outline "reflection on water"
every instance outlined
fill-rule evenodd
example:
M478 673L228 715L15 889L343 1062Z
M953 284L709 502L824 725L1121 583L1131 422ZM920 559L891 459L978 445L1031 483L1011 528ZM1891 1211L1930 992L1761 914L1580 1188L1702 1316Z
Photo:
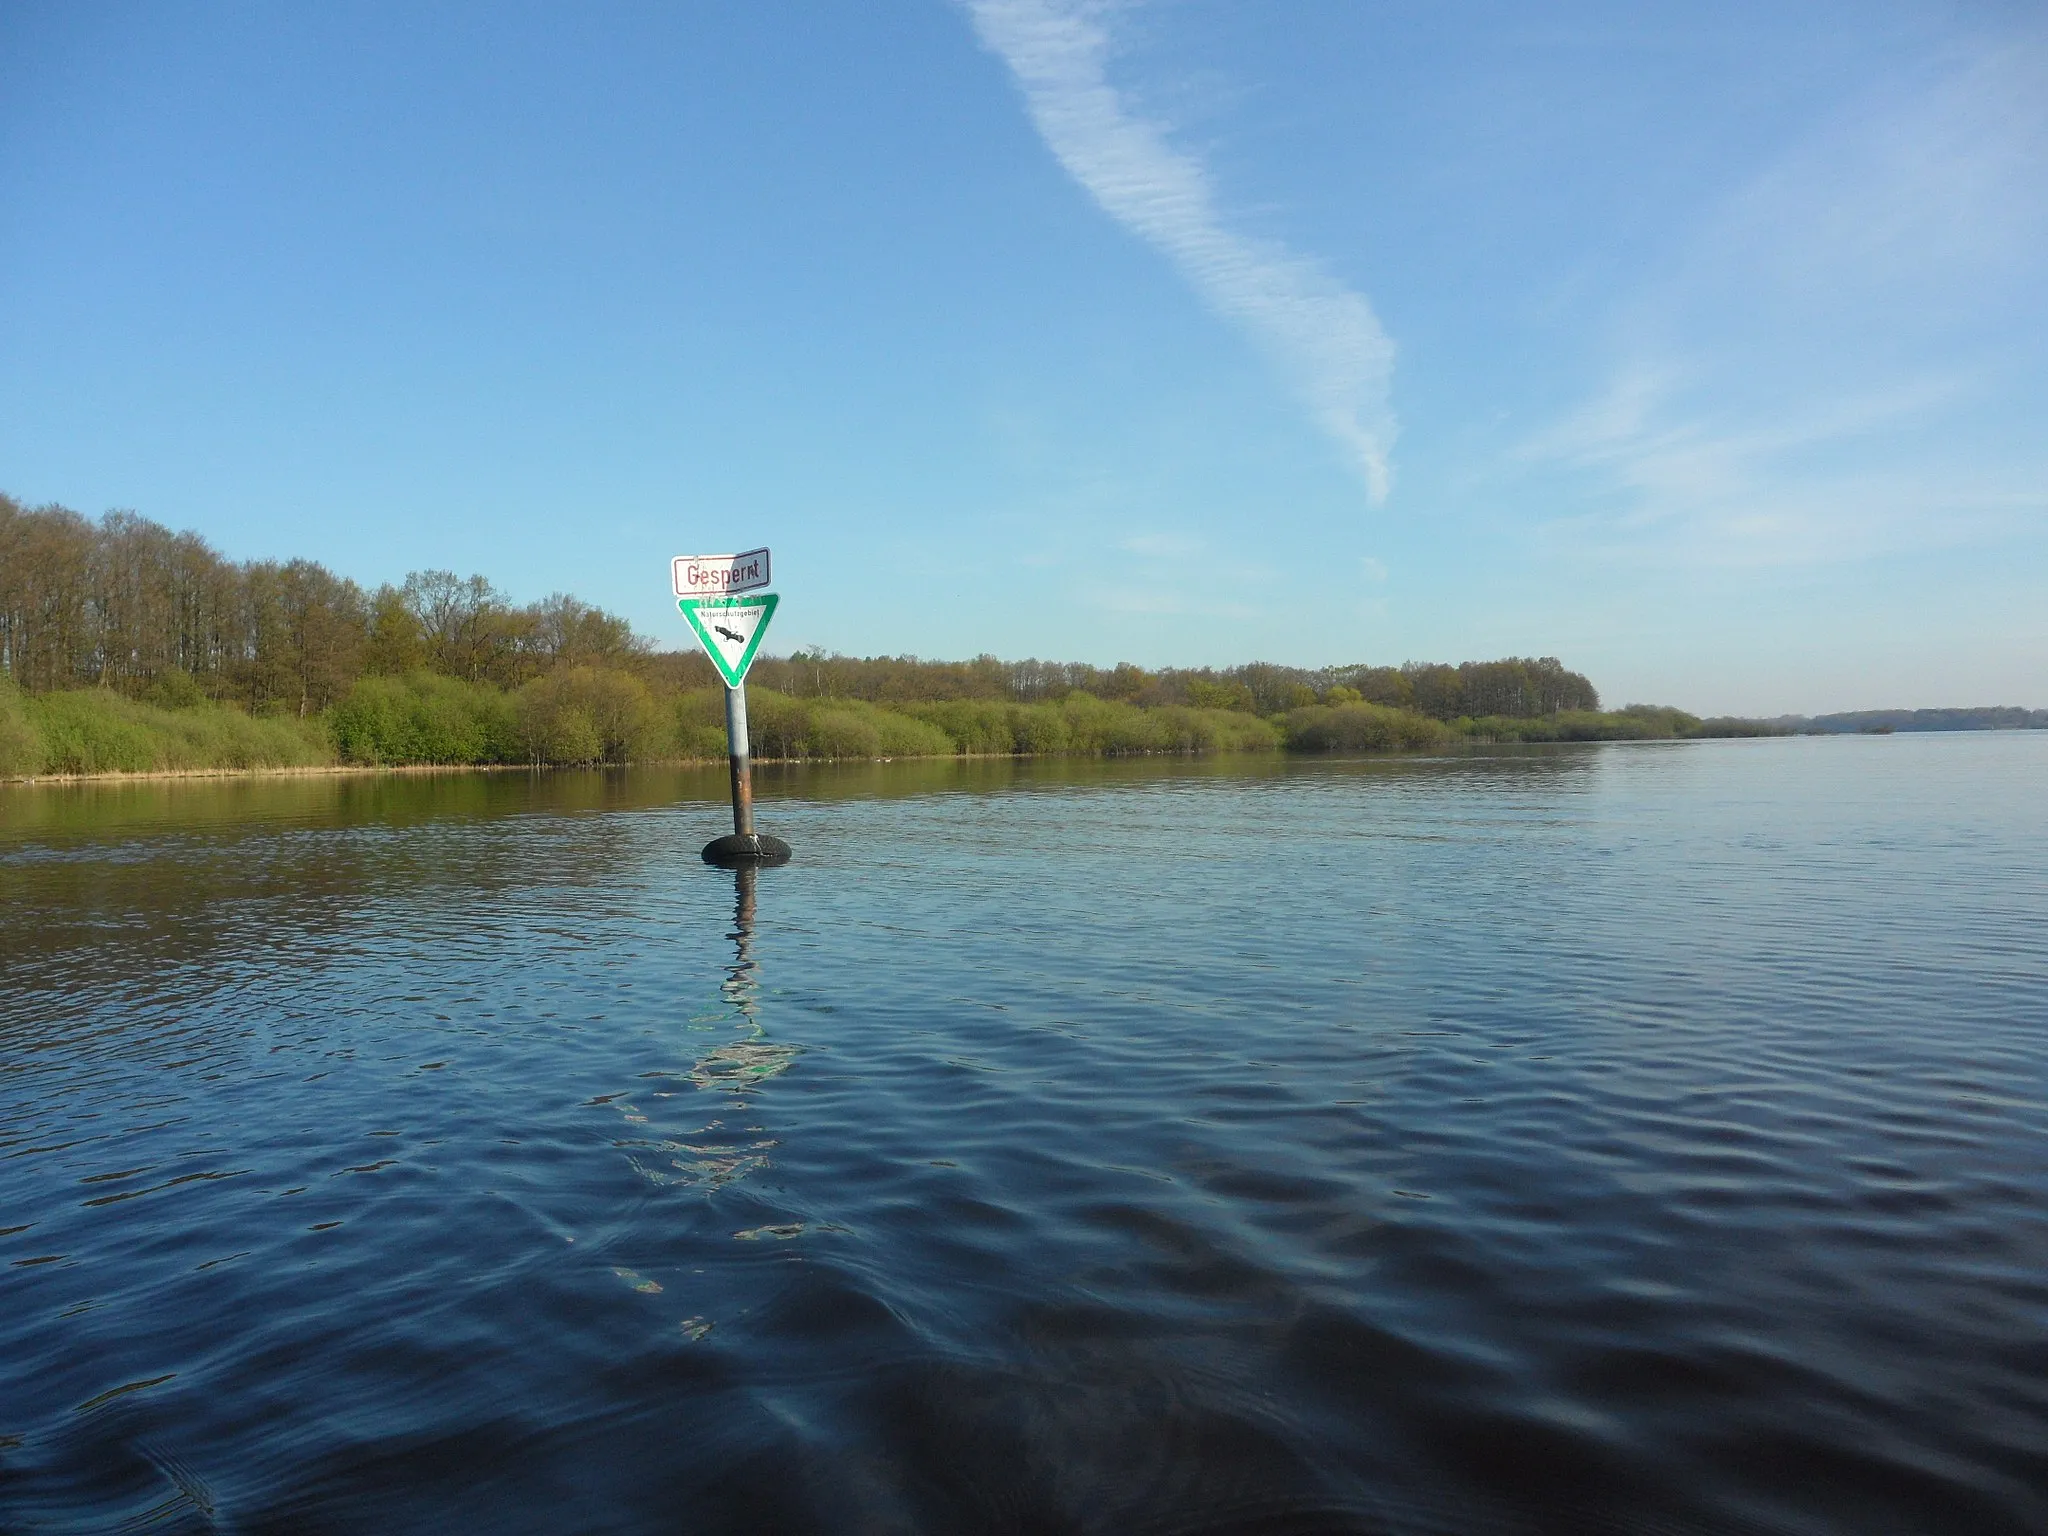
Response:
M715 871L696 857L724 816L723 770L50 786L0 792L0 1529L1806 1532L2047 1530L2048 1100L2048 734L1535 750L1365 762L934 763L756 770L793 866Z
M744 865L732 871L736 886L735 915L731 938L735 947L735 960L721 989L725 1002L746 1026L747 1033L718 1047L699 1060L690 1077L698 1086L740 1093L785 1070L796 1053L794 1047L769 1041L761 1024L758 994L761 985L751 947L756 910L759 869Z
M692 1021L692 1029L725 1031L729 1037L709 1046L690 1068L686 1079L695 1091L720 1093L715 1117L695 1127L682 1139L636 1140L629 1144L666 1157L660 1161L636 1155L633 1166L652 1183L716 1189L766 1166L776 1141L741 1123L751 1117L748 1093L788 1068L798 1048L769 1040L761 1019L757 965L752 952L760 870L743 865L729 872L735 883L734 919L729 935L735 955L719 988L722 1009ZM644 1075L669 1086L655 1088L645 1101L650 1105L676 1097L680 1091L667 1074L656 1072ZM648 1125L650 1118L632 1103L619 1104L629 1124Z

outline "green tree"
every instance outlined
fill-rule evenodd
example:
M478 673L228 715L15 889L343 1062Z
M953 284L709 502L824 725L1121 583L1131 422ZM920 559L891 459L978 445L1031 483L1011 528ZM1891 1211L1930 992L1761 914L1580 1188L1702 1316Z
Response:
M664 718L644 684L627 673L590 667L560 668L527 684L517 697L520 738L531 761L555 763L625 763L661 755L669 748Z
M372 675L403 676L425 667L428 657L428 649L419 621L399 588L385 584L370 598L367 632L363 656L364 669Z
M628 621L559 591L528 608L530 651L549 667L568 665L611 665L640 655L646 647L634 633Z
M480 681L486 672L492 646L490 619L504 607L503 600L485 577L476 574L465 579L446 569L409 572L401 591L404 605L414 620L430 669L469 681Z
M282 620L287 672L296 698L296 713L301 717L325 709L341 697L362 672L369 631L369 607L360 588L311 561L294 560L283 567L278 576L278 601Z

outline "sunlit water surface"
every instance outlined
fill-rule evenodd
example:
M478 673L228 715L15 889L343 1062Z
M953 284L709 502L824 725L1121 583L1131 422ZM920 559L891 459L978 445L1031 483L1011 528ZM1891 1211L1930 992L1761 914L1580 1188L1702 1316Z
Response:
M717 776L657 772L0 788L0 1527L12 1531L2044 1532L2048 1511L2048 733L1597 747L1378 762L894 765L767 776L762 821L798 851L749 890L696 857L721 822Z

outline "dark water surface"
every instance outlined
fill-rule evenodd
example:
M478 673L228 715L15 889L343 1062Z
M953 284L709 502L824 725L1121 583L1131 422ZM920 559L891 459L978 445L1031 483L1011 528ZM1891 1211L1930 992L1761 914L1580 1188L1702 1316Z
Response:
M798 849L750 893L696 856L720 824L718 777L660 772L0 789L0 1527L10 1531L2048 1532L2048 732L1604 747L1376 762L888 765L770 777L762 821Z

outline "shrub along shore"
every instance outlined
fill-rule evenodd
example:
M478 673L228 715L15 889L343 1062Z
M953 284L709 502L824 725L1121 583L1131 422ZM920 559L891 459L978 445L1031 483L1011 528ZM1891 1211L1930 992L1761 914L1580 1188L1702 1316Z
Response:
M93 521L61 506L29 507L0 493L0 777L440 766L535 766L714 761L724 758L723 691L701 653L660 649L622 619L562 592L519 606L482 576L427 569L369 590L309 560L230 562L200 538L118 510ZM757 660L749 685L751 750L762 761L1001 755L1087 755L1428 750L1462 742L1561 741L1776 733L1780 727L1709 721L1649 705L1602 712L1594 684L1553 657L1301 668L1257 661L1232 668L1146 668L980 657L960 662L834 655L816 649Z
M587 666L559 668L512 690L427 672L361 678L337 703L314 715L259 714L173 686L139 699L100 686L27 696L0 674L0 777L431 766L542 766L721 761L725 754L722 689L696 688L663 695L631 672ZM1472 742L1635 740L1751 732L1743 722L1704 722L1677 710L1636 706L1620 711L1563 711L1543 716L1440 719L1331 692L1336 697L1263 716L1244 709L1132 703L1075 691L1054 702L959 699L886 705L853 698L797 696L757 685L749 689L750 746L760 761L823 761L913 757L1416 751Z

